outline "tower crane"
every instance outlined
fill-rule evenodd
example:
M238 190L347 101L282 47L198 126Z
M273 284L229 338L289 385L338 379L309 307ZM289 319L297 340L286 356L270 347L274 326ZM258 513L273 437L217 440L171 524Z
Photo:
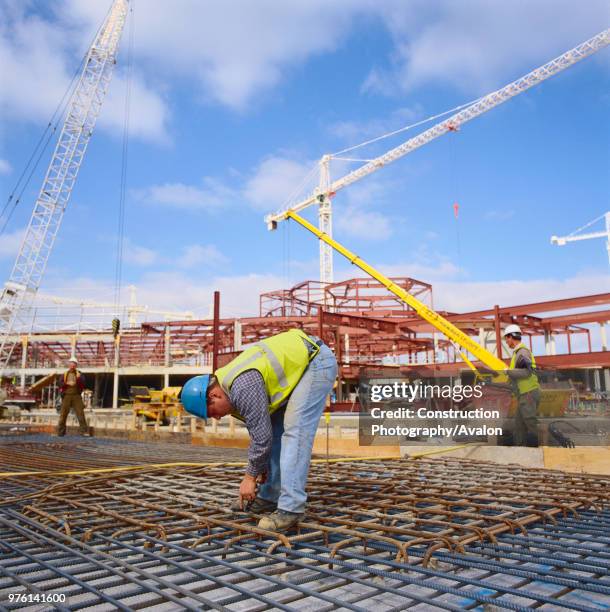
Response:
M551 244L555 244L558 246L565 246L568 242L572 242L589 239L600 238L606 238L606 248L610 264L610 211L600 216L569 234L561 237L555 235L551 237ZM580 233L594 224L603 219L605 220L605 231L600 231L588 233Z
M505 366L503 361L480 345L457 327L386 277L344 246L333 239L329 232L317 228L299 215L299 211L315 203L326 206L326 213L330 208L331 195L440 136L457 129L462 125L589 56L610 44L610 29L607 29L565 53L506 86L479 99L469 106L402 144L363 165L334 182L326 181L327 187L323 189L323 180L315 193L285 210L265 217L269 230L276 229L279 221L292 219L313 234L329 249L334 249L414 309L416 313L463 350L460 354L467 365L477 372L468 355L472 355L497 374L495 381L506 381ZM328 280L328 272L332 273L332 267L321 271L321 281Z
M317 189L309 196L285 210L264 217L269 230L276 229L278 222L288 218L287 211L297 212L313 204L319 204L319 229L332 238L332 216L331 197L340 190L443 135L457 130L460 126L518 95L607 46L610 42L610 29L607 29L556 58L496 91L490 93L428 129L385 153L371 160L339 179L331 182L328 173L328 168L332 155L324 155L320 161L320 183ZM333 281L332 249L328 244L320 242L320 282L329 283Z
M82 71L67 106L67 113L42 185L10 276L0 296L0 373L7 367L14 348L18 340L13 332L20 323L24 323L32 301L40 285L81 165L113 73L119 44L128 12L129 0L114 0L107 16L87 53Z

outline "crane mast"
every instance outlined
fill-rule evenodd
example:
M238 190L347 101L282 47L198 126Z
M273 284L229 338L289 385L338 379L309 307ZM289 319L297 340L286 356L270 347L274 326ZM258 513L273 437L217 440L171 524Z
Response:
M17 340L14 333L19 326L26 323L32 301L41 283L58 231L112 76L120 40L128 12L129 0L114 0L109 12L86 56L83 69L67 107L67 114L35 205L12 271L0 297L0 373L7 367Z
M269 215L265 219L270 230L276 229L278 221L292 219L317 237L325 248L320 248L321 261L320 265L321 271L330 270L332 275L332 263L328 264L323 259L328 256L328 249L336 250L414 309L416 313L449 339L493 370L501 372L506 368L505 364L451 323L425 305L335 240L325 226L331 229L330 210L330 196L340 190L448 132L456 130L460 126L580 61L610 44L610 29L607 29L553 60L504 87L481 98L469 106L384 154L368 162L334 182L323 179L331 156L324 156L321 161L321 178L319 186L312 195L281 212ZM314 203L320 204L320 229L315 227L296 213ZM461 353L465 362L475 370L466 353ZM326 218L322 214L322 208L326 205ZM505 375L501 374L497 379L504 379Z
M607 29L540 67L505 86L479 99L467 107L382 155L368 162L334 182L329 182L325 192L321 192L319 188L310 196L283 211L268 215L265 219L269 229L275 229L278 221L286 220L288 211L297 212L313 204L319 204L320 230L331 236L331 210L328 196L369 175L386 165L410 153L437 138L449 132L454 131L459 127L582 60L610 44L610 29ZM332 253L325 244L320 246L320 256L321 282L332 282L332 261L328 261ZM322 158L321 166L326 158L326 166L332 157L327 155ZM330 270L330 279L325 277Z
M328 236L332 238L332 204L329 196L330 188L330 156L326 155L320 160L320 181L318 189L319 211L319 229ZM333 267L333 252L331 246L320 240L320 281L324 283L332 283L334 278Z

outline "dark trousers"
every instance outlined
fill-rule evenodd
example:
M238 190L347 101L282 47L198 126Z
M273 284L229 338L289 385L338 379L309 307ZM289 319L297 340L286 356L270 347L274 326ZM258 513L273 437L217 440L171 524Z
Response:
M88 433L89 429L84 412L84 406L79 391L72 391L68 390L63 397L62 404L57 429L57 434L61 436L65 435L66 431L66 421L71 409L73 408L79 423L79 430L81 434Z
M515 446L539 447L538 430L538 420L537 416L540 399L540 390L536 389L527 393L518 396L518 404L515 416L514 435L513 435Z

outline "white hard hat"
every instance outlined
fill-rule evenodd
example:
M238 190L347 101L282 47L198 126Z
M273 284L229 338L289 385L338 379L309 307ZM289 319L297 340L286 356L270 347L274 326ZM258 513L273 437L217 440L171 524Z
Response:
M69 360L69 362L74 362L72 363L78 364L78 362L76 358L77 357L72 356Z
M515 324L511 324L506 327L504 331L503 336L505 336L513 334L517 334L521 335L523 333L522 332L519 326Z

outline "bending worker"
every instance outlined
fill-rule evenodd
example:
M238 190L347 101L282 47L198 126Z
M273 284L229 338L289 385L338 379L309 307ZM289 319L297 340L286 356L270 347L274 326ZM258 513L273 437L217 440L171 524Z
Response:
M77 360L73 357L69 362L69 368L63 375L60 389L63 399L57 427L57 436L64 436L66 432L66 423L70 410L73 408L79 423L79 431L81 435L90 435L88 425L85 417L83 404L81 394L84 389L84 377L77 369Z
M295 525L303 515L307 498L305 490L314 439L327 398L333 387L337 373L337 363L334 354L320 339L308 336L303 330L293 329L253 344L228 364L209 375L198 376L186 382L181 394L181 401L188 412L202 418L220 418L230 414L244 421L250 436L247 467L239 491L241 508L248 502L248 511L258 514L267 514L257 523L260 528L275 531L285 531Z
M540 387L536 371L535 359L532 353L521 341L522 335L520 327L511 323L504 331L504 337L507 344L513 352L509 368L506 373L511 381L516 392L518 403L516 414L513 438L515 446L538 446L538 423L537 414L540 401Z

